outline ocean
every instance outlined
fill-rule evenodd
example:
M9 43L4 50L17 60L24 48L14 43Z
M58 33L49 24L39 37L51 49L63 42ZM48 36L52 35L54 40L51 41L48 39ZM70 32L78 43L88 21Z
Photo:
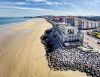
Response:
M5 25L9 26L9 24L15 24L13 23L23 22L30 19L31 18L25 18L17 17L19 18L15 17L16 18L12 17L14 18L6 17L0 17L0 26L7 26Z

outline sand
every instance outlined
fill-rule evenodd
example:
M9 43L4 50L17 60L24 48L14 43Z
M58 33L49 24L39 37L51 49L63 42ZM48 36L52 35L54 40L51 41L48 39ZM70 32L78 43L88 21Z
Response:
M44 45L41 43L41 39L40 38L43 34L45 30L49 29L53 26L44 19L36 18L38 19L33 19L23 23L13 26L1 27L0 30L0 77L87 77L85 73L83 73L76 71L53 71L49 69L47 59L46 61Z

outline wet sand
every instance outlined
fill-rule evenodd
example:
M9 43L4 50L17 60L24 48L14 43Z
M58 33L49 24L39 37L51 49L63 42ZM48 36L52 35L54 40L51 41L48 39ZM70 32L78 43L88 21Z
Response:
M36 19L30 20L26 22L13 26L3 27L0 28L0 77L87 77L85 73L83 73L76 71L53 71L49 69L47 59L46 61L44 45L41 43L41 39L40 38L43 34L45 30L49 29L53 26L44 19L40 19L38 18Z

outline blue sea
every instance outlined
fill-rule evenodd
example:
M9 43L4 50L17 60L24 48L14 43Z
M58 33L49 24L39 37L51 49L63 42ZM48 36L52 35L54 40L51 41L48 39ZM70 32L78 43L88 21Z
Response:
M17 17L19 18L15 17L11 18L12 17L0 17L0 26L7 26L5 25L9 26L9 24L20 23L18 22L23 22L30 19L31 18L25 18Z

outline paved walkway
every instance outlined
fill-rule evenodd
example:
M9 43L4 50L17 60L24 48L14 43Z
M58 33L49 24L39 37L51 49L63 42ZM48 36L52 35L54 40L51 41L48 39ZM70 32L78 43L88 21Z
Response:
M88 43L92 48L93 46L94 51L96 51L100 52L100 45L96 43L99 41L100 41L100 40L90 36L86 34L86 31L82 31L84 34L84 42L88 42Z

